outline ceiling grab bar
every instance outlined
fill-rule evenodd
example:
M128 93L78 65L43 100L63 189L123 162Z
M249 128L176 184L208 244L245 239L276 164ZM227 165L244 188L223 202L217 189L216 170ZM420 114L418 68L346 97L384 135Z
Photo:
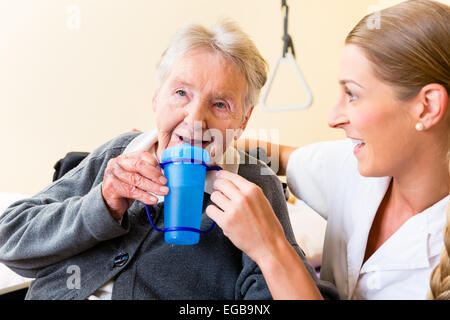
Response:
M265 89L263 93L262 99L261 106L264 110L272 112L275 111L296 110L300 109L301 110L306 109L310 107L312 103L312 93L305 80L302 73L299 68L295 60L295 52L292 38L291 37L288 32L288 17L289 9L286 0L281 0L282 8L285 7L284 28L284 33L282 38L283 42L283 51L270 75ZM266 102L274 79L276 75L278 69L281 63L288 63L292 64L300 81L305 92L307 97L306 103L297 105L271 106L269 107ZM290 48L292 53L288 53Z

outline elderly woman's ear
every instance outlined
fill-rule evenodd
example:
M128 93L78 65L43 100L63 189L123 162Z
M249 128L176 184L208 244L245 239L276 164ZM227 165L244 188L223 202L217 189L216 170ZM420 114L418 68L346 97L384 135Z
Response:
M152 108L153 112L156 112L156 103L157 95L158 95L157 91L155 91L152 98Z

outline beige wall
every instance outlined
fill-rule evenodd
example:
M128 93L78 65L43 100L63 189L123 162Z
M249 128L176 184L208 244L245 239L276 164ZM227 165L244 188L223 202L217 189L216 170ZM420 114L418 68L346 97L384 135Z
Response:
M154 65L175 31L185 23L194 22L210 25L222 17L232 17L253 39L272 67L281 53L282 13L279 0L231 0L223 1L201 0L168 0L162 1L138 0L0 0L0 135L2 139L2 151L0 159L0 192L36 193L51 182L54 163L70 151L90 151L117 135L135 128L146 130L154 127L154 117L151 110ZM368 0L322 0L308 1L290 0L290 32L293 36L298 62L313 92L315 102L307 111L266 112L257 107L249 124L249 128L280 129L280 143L299 146L321 140L342 138L344 133L327 128L327 116L337 96L337 75L339 58L345 36L356 22L366 14L369 6L386 1ZM287 71L284 79L274 86L271 101L275 103L301 102L301 94ZM77 9L81 14L77 22Z

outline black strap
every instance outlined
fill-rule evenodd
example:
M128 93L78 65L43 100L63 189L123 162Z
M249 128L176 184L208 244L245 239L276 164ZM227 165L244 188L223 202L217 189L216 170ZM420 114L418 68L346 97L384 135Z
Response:
M89 153L87 152L68 152L65 157L57 161L57 162L54 166L55 171L53 175L53 181L55 181L59 179L63 176L69 171L77 166L83 159L89 155Z
M283 42L283 57L285 57L289 49L291 49L291 52L295 59L295 52L292 38L288 33L288 20L289 8L287 4L286 0L282 0L281 2L281 6L286 8L285 12L284 23L284 33L282 38Z

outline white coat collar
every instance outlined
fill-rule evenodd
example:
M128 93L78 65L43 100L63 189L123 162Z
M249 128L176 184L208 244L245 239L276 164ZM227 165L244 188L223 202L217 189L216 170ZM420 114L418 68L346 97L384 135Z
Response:
M348 298L349 300L352 295L357 283L364 258L369 232L379 206L389 186L391 179L390 177L376 178L365 178L361 176L361 183L360 188L365 188L364 193L371 194L370 201L356 201L352 202L352 207L350 211L352 214L352 224L354 227L347 243L347 248Z

